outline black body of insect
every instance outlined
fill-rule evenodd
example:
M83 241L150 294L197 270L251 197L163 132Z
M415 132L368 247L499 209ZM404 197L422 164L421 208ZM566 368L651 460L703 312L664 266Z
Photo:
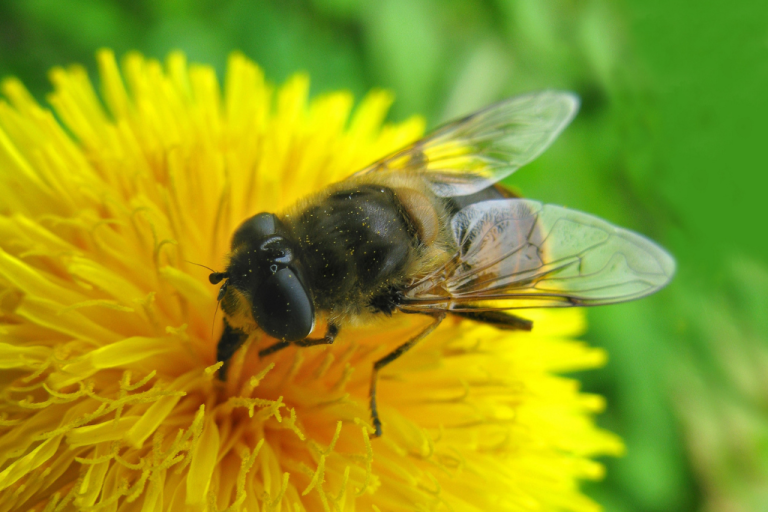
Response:
M449 313L506 329L531 330L531 323L506 311L527 308L601 305L635 299L657 291L668 283L674 272L674 261L664 250L642 236L577 211L515 197L496 184L547 148L577 112L578 100L570 93L547 91L509 99L439 129L423 139L304 200L281 214L260 213L244 221L233 235L227 271L210 274L210 283L224 282L218 295L225 316L223 333L217 348L217 359L225 363L219 374L224 380L227 362L254 329L259 328L278 341L258 352L263 357L292 344L302 346L332 343L342 327L369 322L374 316L399 312L430 315L434 322L375 363L372 372L370 406L376 437L382 433L376 400L377 372L432 332ZM329 326L323 337L309 338L320 314Z

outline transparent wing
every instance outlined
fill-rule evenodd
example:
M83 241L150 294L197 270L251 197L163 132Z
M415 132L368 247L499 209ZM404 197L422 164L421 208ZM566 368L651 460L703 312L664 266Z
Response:
M408 311L439 310L504 309L601 305L633 300L658 291L669 282L675 271L675 261L666 251L642 236L585 213L525 199L506 199L482 202L465 207L452 218L452 226L457 252L445 266L414 283L406 293L402 309Z
M477 192L506 177L541 154L570 122L578 109L579 99L572 93L551 91L545 91L508 99L438 129L423 139L367 167L355 174L386 171L421 173L438 196L449 197L468 195Z

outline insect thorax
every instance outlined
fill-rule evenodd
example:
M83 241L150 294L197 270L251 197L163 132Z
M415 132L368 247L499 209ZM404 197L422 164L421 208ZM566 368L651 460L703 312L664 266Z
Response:
M418 246L418 240L391 189L380 185L357 184L345 189L335 191L320 201L302 210L291 224L299 246L318 310L337 310L341 308L351 311L369 307L372 298L403 280L403 273Z

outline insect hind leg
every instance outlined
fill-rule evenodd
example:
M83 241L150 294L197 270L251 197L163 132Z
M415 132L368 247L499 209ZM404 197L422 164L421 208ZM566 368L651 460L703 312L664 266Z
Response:
M380 437L382 434L381 422L378 413L376 396L378 376L378 372L385 366L397 359L423 339L433 332L447 315L445 313L432 314L433 322L415 336L399 346L385 356L374 363L371 376L370 393L370 405L372 420L375 431L373 437Z
M477 311L450 311L453 315L479 322L491 325L499 329L506 330L515 330L532 331L533 322L515 315L495 310L479 310Z

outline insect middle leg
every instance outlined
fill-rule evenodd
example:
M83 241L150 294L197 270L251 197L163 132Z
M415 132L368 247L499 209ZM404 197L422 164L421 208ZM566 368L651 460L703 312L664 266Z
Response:
M375 431L373 437L378 437L382 435L381 423L377 408L376 393L377 389L378 373L382 368L398 358L435 330L445 317L446 313L442 312L432 315L434 321L418 334L406 342L399 346L387 355L375 362L371 376L370 393L370 405L372 420Z
M326 332L323 338L308 338L296 341L279 341L259 351L259 357L264 357L290 346L292 344L297 346L304 347L326 344L332 344L337 336L340 330L338 326L333 323L329 324Z

